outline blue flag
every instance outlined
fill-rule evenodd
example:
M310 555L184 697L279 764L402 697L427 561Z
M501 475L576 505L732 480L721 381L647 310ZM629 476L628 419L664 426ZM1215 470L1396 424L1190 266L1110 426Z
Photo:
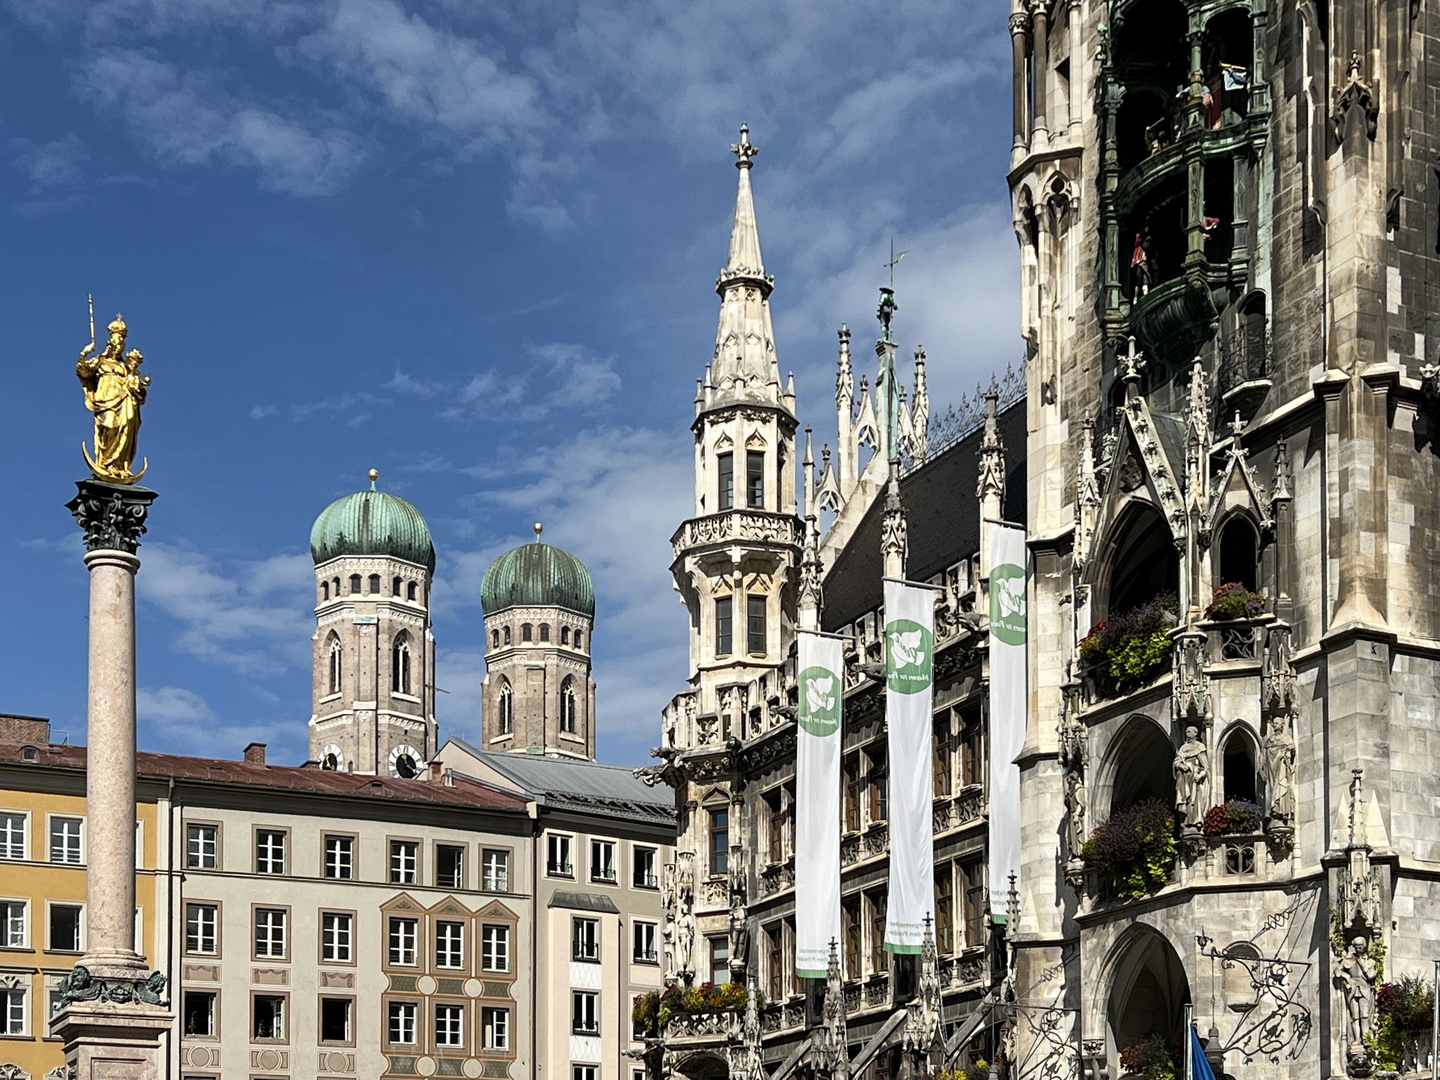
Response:
M1216 1080L1215 1075L1204 1053L1204 1049L1197 1033L1193 1027L1189 1031L1191 1043L1191 1076L1186 1080Z

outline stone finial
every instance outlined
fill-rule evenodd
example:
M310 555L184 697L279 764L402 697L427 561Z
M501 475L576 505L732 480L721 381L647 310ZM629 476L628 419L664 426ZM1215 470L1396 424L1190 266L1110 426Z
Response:
M759 150L749 139L749 133L748 124L742 123L740 130L740 142L731 145L731 151L737 158L737 168L747 169L752 167L754 156L758 154Z

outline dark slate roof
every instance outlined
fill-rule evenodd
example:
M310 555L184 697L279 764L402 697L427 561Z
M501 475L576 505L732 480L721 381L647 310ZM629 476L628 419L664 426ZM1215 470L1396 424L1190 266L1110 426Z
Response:
M564 890L556 890L546 907L617 914L621 913L614 902L609 896Z
M569 758L532 754L483 751L452 735L449 740L549 808L636 819L650 823L675 824L674 792L667 786L649 787L636 777L632 768Z
M461 780L450 786L437 780L406 779L324 770L314 767L264 765L241 761L141 752L137 753L137 773L141 778L185 781L302 794L377 799L400 803L434 804L526 814L526 798L496 786ZM87 750L81 745L10 742L0 742L0 764L80 771L86 768ZM27 748L36 752L34 761L25 758Z
M979 510L976 496L982 428L970 434L901 480L901 492L908 523L908 578L924 581L979 550ZM824 579L823 629L834 632L882 604L881 528L884 506L883 492L869 508L848 544L840 553ZM1024 523L1026 512L1026 398L1022 398L998 414L998 425L1006 460L1005 520Z

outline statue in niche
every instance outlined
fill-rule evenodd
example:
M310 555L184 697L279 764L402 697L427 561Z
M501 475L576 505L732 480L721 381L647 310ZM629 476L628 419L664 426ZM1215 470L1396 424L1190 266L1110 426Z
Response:
M1291 717L1287 711L1272 717L1263 745L1269 816L1272 822L1285 825L1293 824L1296 809L1294 783L1297 750L1294 738L1290 733Z
M1082 849L1087 839L1085 823L1086 807L1086 789L1083 774L1077 769L1071 769L1065 775L1066 785L1067 835L1070 861L1080 860Z
M1338 964L1334 981L1345 998L1348 1022L1347 1040L1350 1056L1365 1055L1365 1040L1372 1032L1372 1018L1375 1006L1375 984L1378 974L1376 962L1369 956L1370 942L1365 933L1357 933L1352 939L1347 952Z
M1199 737L1199 726L1190 723L1185 730L1185 740L1174 759L1173 768L1176 790L1176 808L1181 816L1182 826L1187 830L1198 831L1201 826L1205 809L1203 805L1209 777L1208 751Z

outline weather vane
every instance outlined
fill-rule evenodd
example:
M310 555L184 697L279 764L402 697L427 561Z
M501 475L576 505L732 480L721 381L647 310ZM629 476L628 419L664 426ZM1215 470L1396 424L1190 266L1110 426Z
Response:
M884 265L888 268L889 274L889 283L892 290L894 286L894 269L909 251L903 250L897 253L894 249L894 240L893 233L890 242L890 260Z
M82 441L82 451L95 479L105 482L126 485L137 483L149 466L145 460L137 473L132 471L141 419L139 410L146 399L150 378L139 373L143 356L139 350L123 351L129 329L120 313L108 326L108 340L100 354L95 353L96 345L92 294L89 301L91 340L80 352L75 371L83 387L86 407L94 414L94 456Z

